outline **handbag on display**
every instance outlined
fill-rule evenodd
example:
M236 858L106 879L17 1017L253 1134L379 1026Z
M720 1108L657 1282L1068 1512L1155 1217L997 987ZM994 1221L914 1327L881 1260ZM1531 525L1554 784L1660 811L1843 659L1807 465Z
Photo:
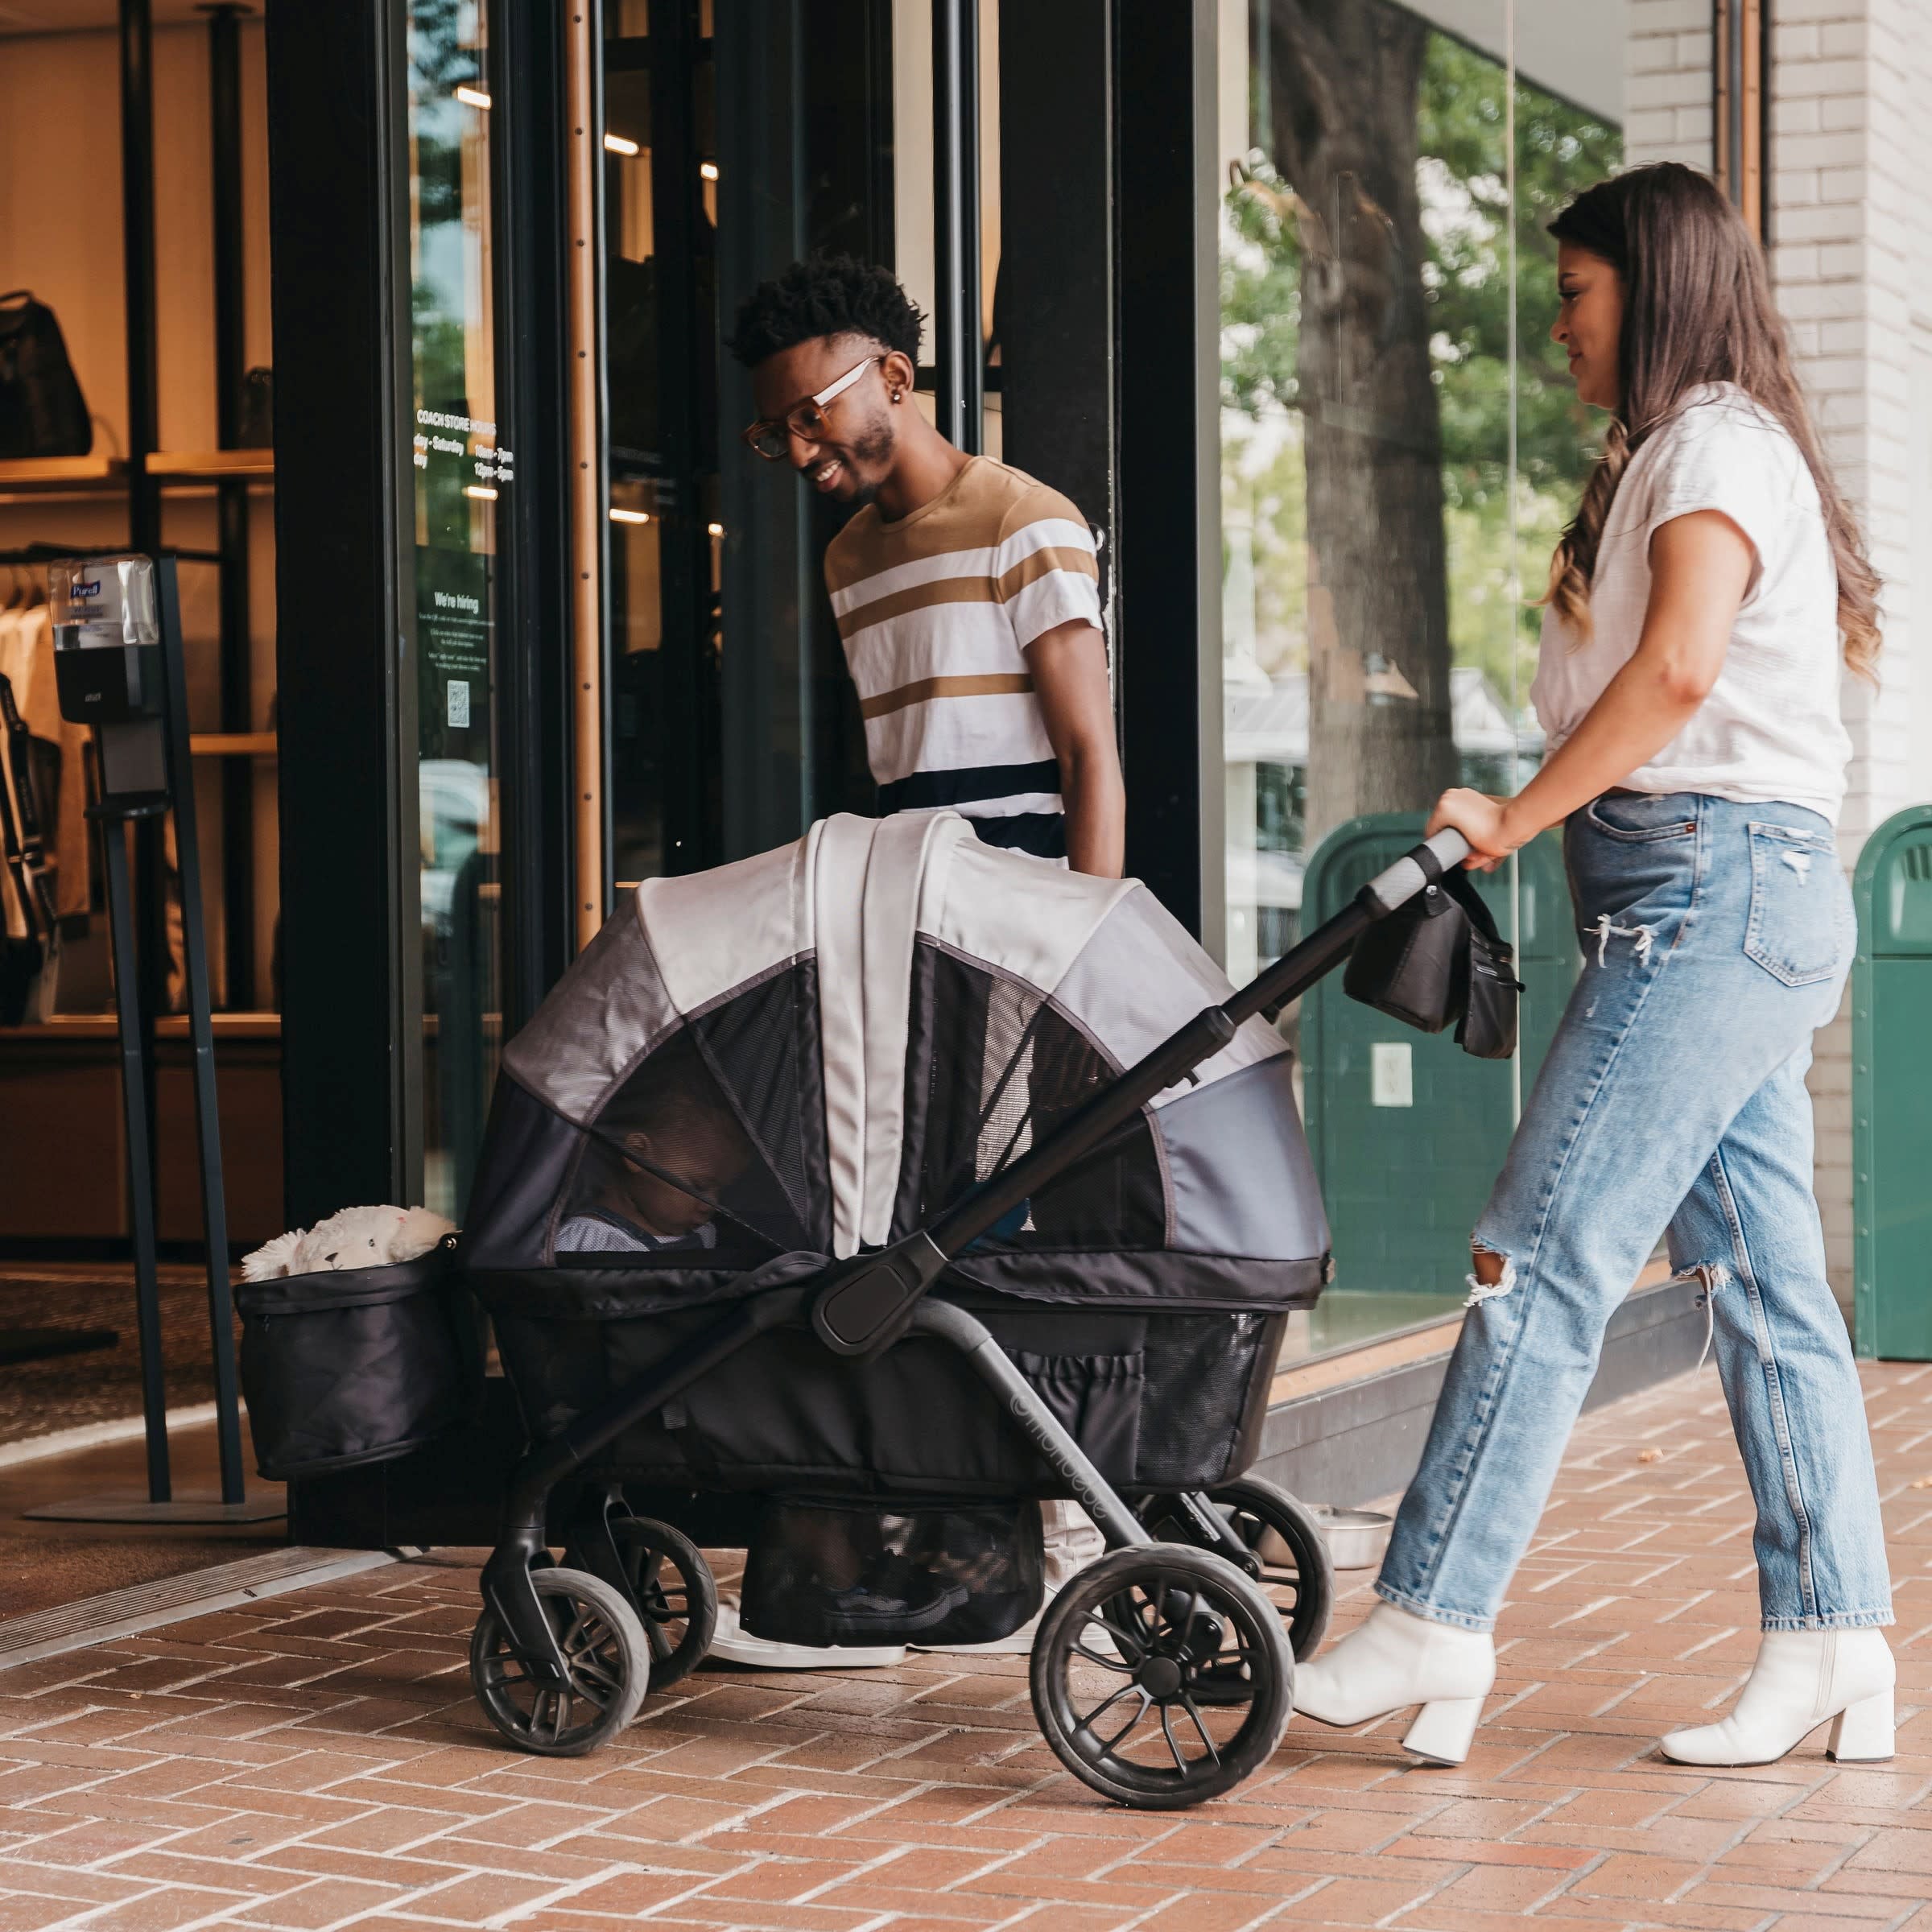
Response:
M93 443L91 419L54 312L24 289L0 295L0 460L86 456Z
M1488 906L1463 868L1441 872L1421 894L1364 931L1346 967L1343 988L1349 997L1427 1033L1438 1033L1453 1021L1456 1044L1474 1057L1501 1060L1513 1053L1517 1035L1517 1001L1523 984L1513 976L1513 949L1501 935Z

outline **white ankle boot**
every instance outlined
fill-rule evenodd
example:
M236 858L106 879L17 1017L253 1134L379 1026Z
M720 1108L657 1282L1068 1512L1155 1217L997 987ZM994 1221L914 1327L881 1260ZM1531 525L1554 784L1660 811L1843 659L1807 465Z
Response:
M1785 1756L1822 1723L1832 1720L1827 1749L1834 1759L1858 1762L1889 1759L1893 1753L1894 1657L1881 1629L1864 1628L1839 1630L1765 1632L1752 1673L1728 1715L1717 1724L1673 1732L1662 1740L1663 1754L1677 1762L1703 1765L1742 1766L1770 1763Z
M1496 1670L1492 1637L1426 1620L1390 1604L1377 1604L1364 1623L1318 1658L1299 1666L1294 1681L1296 1711L1332 1726L1354 1726L1413 1705L1422 1707L1402 1743L1414 1755L1444 1765L1460 1765L1468 1755L1484 1699L1492 1686Z

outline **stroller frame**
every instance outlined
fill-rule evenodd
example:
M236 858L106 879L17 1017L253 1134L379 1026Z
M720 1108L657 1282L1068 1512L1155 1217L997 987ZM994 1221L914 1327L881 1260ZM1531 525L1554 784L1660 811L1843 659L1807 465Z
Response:
M1131 1124L1148 1103L1226 1046L1247 1018L1274 1013L1307 991L1346 956L1367 926L1398 908L1468 855L1462 835L1447 829L1416 847L1365 885L1349 905L1224 1002L1208 1008L1103 1089L1028 1153L972 1188L934 1222L885 1248L836 1265L815 1281L775 1287L740 1301L673 1351L652 1373L583 1414L520 1460L506 1495L499 1539L481 1575L485 1623L493 1617L536 1693L568 1694L572 1666L540 1600L536 1579L551 1563L547 1520L552 1492L607 1447L765 1331L807 1319L825 1347L842 1357L873 1360L910 1331L935 1337L957 1350L1101 1530L1110 1558L1154 1547L1157 1541L1017 1369L985 1324L965 1308L927 1297L952 1260L1041 1188ZM1245 1583L1264 1607L1269 1601L1252 1586L1262 1566L1204 1493L1173 1497L1198 1555L1233 1568L1226 1584ZM1097 1781L1049 1732L1049 1741L1076 1775L1125 1802L1163 1808L1215 1794L1209 1779L1167 1794L1113 1789ZM590 1562L615 1587L622 1569L607 1545L614 1484L592 1527ZM1190 1574L1163 1584L1163 1601L1195 1600L1182 1614L1184 1630L1201 1622L1202 1580ZM1270 1605L1282 1683L1268 1751L1287 1719L1293 1662ZM1224 1622L1230 1611L1217 1597L1209 1609Z

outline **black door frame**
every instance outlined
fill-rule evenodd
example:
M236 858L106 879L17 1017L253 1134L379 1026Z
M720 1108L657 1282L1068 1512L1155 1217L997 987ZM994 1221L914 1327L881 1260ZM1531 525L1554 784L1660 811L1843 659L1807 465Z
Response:
M1114 85L1117 677L1127 802L1127 865L1212 952L1223 945L1224 809L1218 679L1221 652L1219 479L1217 185L1214 178L1217 10L1214 0L1113 0Z
M396 66L386 0L319 10L298 0L267 0L266 19L275 418L283 1100L287 1214L301 1225L352 1202L394 1198L404 1178L398 1048L402 1009L397 770L398 364L395 287Z
M419 1188L422 1004L415 838L412 622L403 558L415 487L403 377L409 342L405 20L402 0L357 0L319 10L300 0L267 0L266 15L275 392L285 1189L290 1224L303 1224L352 1202L398 1199ZM519 440L517 483L506 494L497 657L506 1033L524 1020L571 957L567 551L562 299L562 13L556 0L491 0L493 64L496 325L503 421Z

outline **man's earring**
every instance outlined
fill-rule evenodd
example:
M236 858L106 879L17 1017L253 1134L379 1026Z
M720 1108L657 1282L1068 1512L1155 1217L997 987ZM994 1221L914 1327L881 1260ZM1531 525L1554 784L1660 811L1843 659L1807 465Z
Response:
M898 404L902 400L902 392L896 389L891 392L890 399L894 405Z

